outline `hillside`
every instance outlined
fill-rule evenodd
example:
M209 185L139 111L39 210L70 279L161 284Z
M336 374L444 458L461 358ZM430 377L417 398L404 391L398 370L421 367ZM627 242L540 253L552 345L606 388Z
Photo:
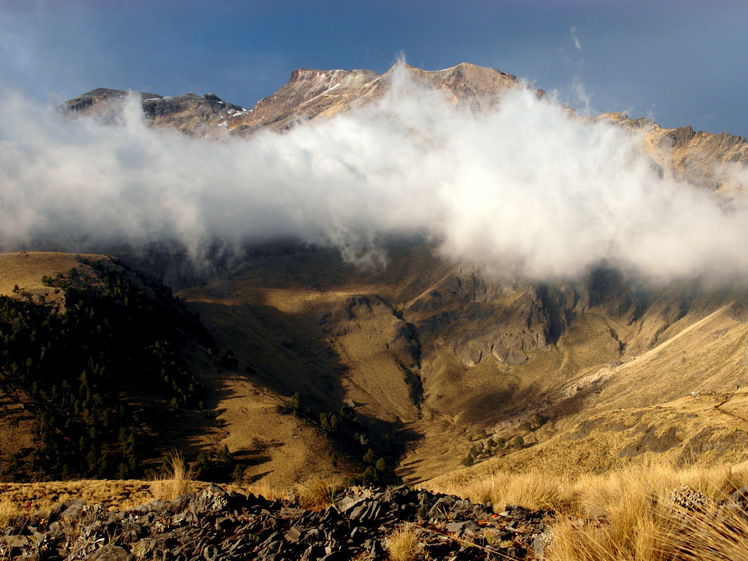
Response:
M301 417L283 410L291 394L248 379L231 352L217 345L194 311L190 311L162 285L108 256L24 252L1 255L0 331L2 422L3 439L0 450L4 480L30 480L76 477L141 477L158 472L162 458L174 448L184 451L204 478L252 482L263 478L266 485L279 485L321 475L351 477L363 470L355 463L369 448L348 459L346 445L328 437ZM233 430L236 419L242 422L243 431Z
M207 355L188 366L206 387L205 406L215 413L198 415L189 426L162 418L157 437L185 448L194 460L198 451L227 445L244 470L244 480L281 484L337 469L342 478L357 468L345 467L347 454L360 461L370 447L406 481L423 481L460 467L470 452L477 463L492 455L498 469L543 467L560 473L570 470L569 454L575 455L574 471L600 471L654 457L670 458L677 464L745 461L745 355L748 337L744 314L745 295L730 290L716 293L684 287L638 293L602 272L575 286L540 286L485 281L478 272L440 260L421 242L391 246L388 269L364 271L342 262L337 252L290 247L269 249L220 279L178 294L200 318L221 352L236 359L211 367ZM319 413L340 414L346 407L353 411L368 437L356 446L322 456L311 452L327 445ZM6 272L28 280L79 263L73 256L28 253L3 256ZM312 416L282 412L295 395ZM521 434L525 448L517 452L510 443ZM27 288L54 292L39 281ZM185 429L205 436L186 438ZM155 449L148 454L155 459L164 451Z

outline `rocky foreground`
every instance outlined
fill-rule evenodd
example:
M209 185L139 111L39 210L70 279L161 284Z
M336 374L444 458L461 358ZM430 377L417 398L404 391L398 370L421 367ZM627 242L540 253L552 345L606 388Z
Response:
M449 560L498 559L536 559L542 556L548 513L529 511L520 507L509 507L495 511L490 503L474 504L465 499L402 487L383 489L359 488L348 489L328 508L320 510L301 509L293 502L270 501L262 497L228 492L215 484L197 493L181 495L173 501L156 501L121 512L110 512L101 505L87 505L83 500L72 500L56 505L45 518L36 521L25 518L13 519L0 538L0 558L36 560L82 559L115 561L158 560L311 560L388 559L392 536L406 528L415 533L420 555L428 558Z

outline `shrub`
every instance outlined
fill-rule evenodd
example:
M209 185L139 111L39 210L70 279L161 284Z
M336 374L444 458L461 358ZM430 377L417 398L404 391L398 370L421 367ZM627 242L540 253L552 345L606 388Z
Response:
M519 450L523 448L524 448L525 444L523 437L520 435L516 435L509 443L509 445L513 448Z

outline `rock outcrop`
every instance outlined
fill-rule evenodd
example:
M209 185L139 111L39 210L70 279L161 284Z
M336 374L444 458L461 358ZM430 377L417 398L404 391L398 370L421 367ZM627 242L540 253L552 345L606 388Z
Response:
M198 493L182 495L170 502L156 501L121 512L111 512L98 505L87 505L80 499L57 504L43 520L14 519L0 537L0 551L4 558L131 561L158 560L309 560L388 559L388 538L398 530L409 529L417 535L419 551L430 558L450 560L507 559L532 559L546 532L547 512L533 512L514 505L495 511L490 503L474 504L465 499L401 487L383 489L357 488L346 490L331 507L321 510L306 510L291 502L271 501L259 496L231 493L214 484Z

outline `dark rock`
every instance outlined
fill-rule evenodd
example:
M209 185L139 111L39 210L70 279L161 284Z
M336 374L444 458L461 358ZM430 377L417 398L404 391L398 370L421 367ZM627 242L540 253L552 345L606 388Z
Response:
M349 551L345 550L337 550L339 551L334 551L326 555L319 560L321 561L348 561L351 559L351 555Z
M183 494L174 499L169 506L169 511L173 513L181 513L189 507L191 501L196 497L196 493L186 493L188 494Z
M338 513L346 513L365 500L364 498L360 498L348 496L341 499L332 505Z
M64 508L59 514L59 518L63 519L70 522L76 521L80 516L83 510L86 506L85 501L79 499L63 502Z
M305 551L301 557L301 561L310 561L317 560L321 558L326 554L324 546L320 544L315 544L308 547Z
M112 544L107 544L84 558L85 561L133 561L134 557L123 548Z
M363 523L372 524L376 523L382 514L385 506L383 503L375 500L366 500L359 504L348 512L350 519L356 521Z
M35 555L41 559L77 559L98 554L103 559L149 561L172 559L180 561L304 560L364 558L383 561L387 556L384 545L386 537L404 524L415 524L426 555L434 559L468 560L502 558L511 550L517 558L527 550L538 551L538 537L545 529L544 513L510 506L499 516L492 516L491 504L474 504L464 499L401 487L380 490L353 488L345 491L341 499L324 511L309 511L259 497L228 493L219 486L212 485L199 493L184 495L171 502L156 501L124 512L110 513L101 505L87 506L81 501L57 505L53 516L66 522L50 521L35 529L27 525L5 529L2 545L16 559ZM92 552L93 544L108 543L114 538L116 543ZM494 544L505 541L508 547L499 549ZM429 527L422 521L430 518L435 526ZM466 539L475 545L466 548ZM733 500L730 507L738 508Z
M470 520L464 521L459 521L446 524L445 529L448 533L455 533L459 534L470 533L474 533L481 528L480 526L474 522Z
M748 486L745 486L733 492L730 496L730 500L736 503L740 504L744 506L748 504Z
M284 536L287 541L292 542L298 542L301 538L303 534L303 530L295 526L293 526L286 532Z
M236 520L232 517L227 516L223 516L216 519L214 525L215 529L219 531L226 532L233 528L236 524Z

